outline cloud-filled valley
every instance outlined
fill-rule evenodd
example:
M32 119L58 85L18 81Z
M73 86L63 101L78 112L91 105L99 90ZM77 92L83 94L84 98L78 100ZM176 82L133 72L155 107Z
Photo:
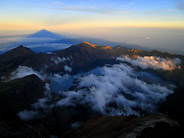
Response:
M156 57L139 57L136 59L132 59L126 56L127 57L120 57L115 60L122 61L118 64L110 65L106 65L102 67L99 67L94 70L84 73L73 75L68 73L72 72L72 69L66 65L65 68L65 73L61 75L56 73L47 75L42 72L33 70L31 67L19 66L15 71L11 72L9 76L6 81L9 81L14 79L21 78L25 76L33 74L37 75L40 79L45 80L46 78L51 80L51 83L46 85L45 91L49 93L51 87L55 93L59 94L62 98L52 102L48 106L46 103L52 96L46 94L44 98L40 99L32 106L33 110L31 111L26 110L22 111L18 114L23 120L29 120L32 118L28 115L29 113L34 118L40 117L38 109L43 108L51 108L57 106L61 106L74 107L74 109L76 105L88 106L89 110L91 110L97 113L105 115L142 115L150 113L156 113L159 106L162 102L164 102L167 96L173 93L174 85L169 82L163 80L157 75L144 69L149 68L153 70L164 70L168 71L173 70L179 68L181 63L180 59L167 59ZM68 59L64 58L57 58L57 65ZM56 65L56 59L53 58L52 60ZM138 67L142 69L137 70ZM69 90L70 87L74 87L73 88Z
M65 97L56 103L59 106L74 106L77 104L88 104L92 110L99 112L103 114L114 115L132 115L130 114L139 115L154 112L156 112L158 107L160 103L164 101L167 95L173 93L173 86L162 86L159 84L152 84L148 83L137 76L137 72L135 72L133 68L125 64L118 64L111 66L106 66L101 69L103 75L97 76L99 75L91 74L78 78L79 83L76 89L72 91L68 91L60 92L61 95Z

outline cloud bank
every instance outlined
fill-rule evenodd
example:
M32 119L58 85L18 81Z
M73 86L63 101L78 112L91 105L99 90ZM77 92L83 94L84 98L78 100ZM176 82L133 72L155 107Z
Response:
M154 112L156 112L158 107L160 103L164 101L166 96L172 93L173 91L165 86L161 86L160 84L152 84L148 83L137 76L136 72L134 72L133 68L125 64L121 63L121 64L114 65L110 67L106 66L101 69L103 74L103 75L99 76L92 74L82 77L78 78L79 83L77 88L75 90L62 92L60 94L65 97L56 103L57 106L74 106L80 104L89 105L92 110L99 112L102 114L113 115L139 115Z
M77 105L87 105L89 109L104 115L142 115L149 113L156 113L159 106L165 99L168 95L173 93L173 86L167 84L169 83L161 80L155 75L150 73L143 70L139 72L135 71L133 67L123 62L127 62L135 66L145 69L149 68L154 69L172 70L178 68L180 63L181 63L180 59L167 59L156 57L146 57L139 57L135 59L130 59L129 57L119 58L116 59L122 61L122 63L113 65L107 65L99 69L100 73L96 74L91 72L83 74L76 76L75 81L75 85L70 91L68 86L67 89L62 90L57 94L60 94L62 98L52 102L51 105L47 105L48 101L52 98L49 92L51 91L49 84L45 84L45 89L48 93L41 99L32 105L33 111L28 111L26 110L19 113L18 116L23 120L30 120L42 115L39 115L39 109L46 109L46 110L55 106L71 106L75 107ZM31 68L23 66L19 66L16 71L12 72L10 78L13 79L23 77L27 75L34 74L40 77L40 78L44 78L44 75L40 75L40 73L35 71ZM67 85L73 82L74 79L70 76L66 74L62 76L58 74L54 74L55 81L60 81L63 83L57 83L64 85L61 87L65 88L65 82ZM70 71L69 67L64 67L69 71ZM56 88L58 86L52 85Z
M181 63L181 60L177 58L173 59L167 58L168 59L158 57L150 56L139 57L135 59L131 59L127 56L123 57L124 58L120 57L119 57L116 59L123 62L127 62L135 66L137 66L143 69L149 69L147 68L156 69L154 70L159 69L171 71L175 69L180 68L179 64Z

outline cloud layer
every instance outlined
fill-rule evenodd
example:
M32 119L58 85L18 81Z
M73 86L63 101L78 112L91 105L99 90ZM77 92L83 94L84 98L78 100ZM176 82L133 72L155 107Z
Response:
M135 66L145 69L149 68L154 69L172 70L178 68L181 61L178 59L167 59L156 57L149 57L139 57L136 59L130 59L129 57L119 58L116 59L122 61L122 63L113 65L107 65L102 68L98 67L98 70L92 71L88 73L83 74L74 76L70 76L66 74L61 75L57 74L50 76L51 82L52 82L54 78L56 82L61 81L64 88L65 83L68 85L66 89L61 90L59 93L62 98L56 102L52 103L52 106L46 104L49 99L52 98L49 93L51 92L49 84L45 84L46 95L31 106L35 110L30 111L26 110L19 113L18 116L24 120L29 120L33 118L40 116L38 112L40 108L44 109L46 108L50 108L54 106L75 106L79 104L88 105L90 109L88 109L106 115L140 115L157 112L157 108L159 107L160 103L162 103L169 94L173 93L173 87L166 82L162 80L155 75L150 73L143 70L139 72L135 71L133 67L123 62L127 62ZM46 76L39 72L33 70L32 68L24 66L19 66L16 70L11 73L8 79L9 81L14 79L21 78L28 75L34 74L43 80L45 80ZM70 87L75 77L75 85L73 90L68 90ZM66 71L70 71L70 67L65 67ZM56 88L58 86L52 85ZM61 59L59 60L66 61ZM58 83L59 86L61 83Z
M156 69L169 70L171 71L175 69L180 68L179 64L181 63L181 60L177 58L173 59L166 58L168 59L158 57L150 56L139 57L135 59L131 59L127 56L123 57L124 58L120 57L119 57L116 59L123 62L127 62L135 66L137 66L143 69L149 69L147 68Z
M75 106L76 104L80 104L89 105L92 110L99 112L103 114L114 115L132 115L130 114L139 115L157 111L157 108L160 102L164 101L166 96L172 93L173 91L166 87L159 84L151 84L144 81L140 78L138 78L137 74L130 66L121 63L121 64L114 65L111 67L106 66L102 68L103 75L99 76L92 74L82 77L78 78L79 83L77 89L73 91L65 91L60 94L65 97L56 103L57 106Z

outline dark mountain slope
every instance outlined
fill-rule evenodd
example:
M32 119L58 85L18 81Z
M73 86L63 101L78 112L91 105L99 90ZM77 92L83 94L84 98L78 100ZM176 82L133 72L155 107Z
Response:
M10 60L17 59L24 57L26 57L30 56L34 54L34 52L28 48L24 47L21 45L9 51L4 54L0 55L1 60L0 61L1 62L5 62Z
M174 121L171 120L164 115L151 115L143 117L129 116L128 117L122 116L118 116L114 117L108 116L96 117L91 119L87 121L78 129L73 133L70 133L68 137L66 138L102 138L100 137L107 138L135 138L139 136L139 138L143 138L145 135L145 133L142 133L145 129L150 127L156 132L155 134L151 133L152 134L146 137L149 138L153 138L153 136L160 138L164 136L166 136L163 138L169 138L174 136L179 137L177 136L181 136ZM168 130L170 131L168 133L167 129ZM151 132L153 131L148 131Z
M33 51L28 48L21 46L18 47L1 55L0 56L0 76L5 76L9 73L13 71L19 66L26 66L31 67L38 70L43 69L43 68L45 64L49 64L48 61L50 61L50 56L46 54L39 53L39 54L34 53Z
M16 117L18 112L28 108L35 102L40 98L44 96L44 84L38 77L34 75L30 75L21 79L14 80L6 83L2 83L0 86L0 110L1 108L0 116L4 118L9 120L13 118L14 117Z
M44 82L41 81L38 77L34 75L30 75L30 76L15 80L5 83L1 83L0 88L0 137L3 138L15 138L36 137L43 137L47 138L48 136L47 132L44 128L44 127L38 124L35 126L31 125L33 126L27 124L19 119L17 115L19 112L30 108L32 104L36 102L36 101L44 96Z
M168 113L171 117L175 118L175 119L183 122L183 126L184 124L184 117L183 119L184 113L184 109L183 111L184 107L184 83L183 85L176 89L175 92L167 97L167 101L161 106L160 110L163 112Z
M79 43L81 44L71 46L71 47L64 50L54 52L54 55L60 57L66 57L70 58L70 63L67 65L69 66L75 71L77 72L75 73L82 71L88 70L98 66L101 66L108 63L114 63L116 62L113 57L119 55L117 54L116 54L112 48L108 49L103 49L104 47L94 45L87 42L82 42L84 43ZM56 70L54 71L58 71L60 70Z

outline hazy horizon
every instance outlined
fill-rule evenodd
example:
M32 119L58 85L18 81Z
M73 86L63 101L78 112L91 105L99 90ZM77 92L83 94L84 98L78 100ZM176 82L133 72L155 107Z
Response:
M86 37L102 39L117 42L138 45L150 49L156 49L180 54L184 53L184 0L157 0L153 1L141 0L130 0L126 1L118 0L114 1L110 0L81 0L77 1L71 0L30 0L7 0L5 1L0 1L0 44L1 50L6 48L7 45L17 40L20 40L30 34L32 34L42 29L47 29L47 30L72 37Z
M59 34L68 36L71 38L77 38L86 37L100 39L116 42L131 44L138 45L141 47L149 49L155 49L163 51L166 51L178 54L183 54L184 52L184 46L183 48L184 40L184 29L172 29L166 28L168 29L158 28L89 28L88 30L84 29L85 30L75 31L59 31L51 30L51 31ZM0 39L1 48L0 51L4 50L9 45L14 42L25 39L28 36L40 30L35 30L33 31L18 31L12 32L14 31L1 32Z

